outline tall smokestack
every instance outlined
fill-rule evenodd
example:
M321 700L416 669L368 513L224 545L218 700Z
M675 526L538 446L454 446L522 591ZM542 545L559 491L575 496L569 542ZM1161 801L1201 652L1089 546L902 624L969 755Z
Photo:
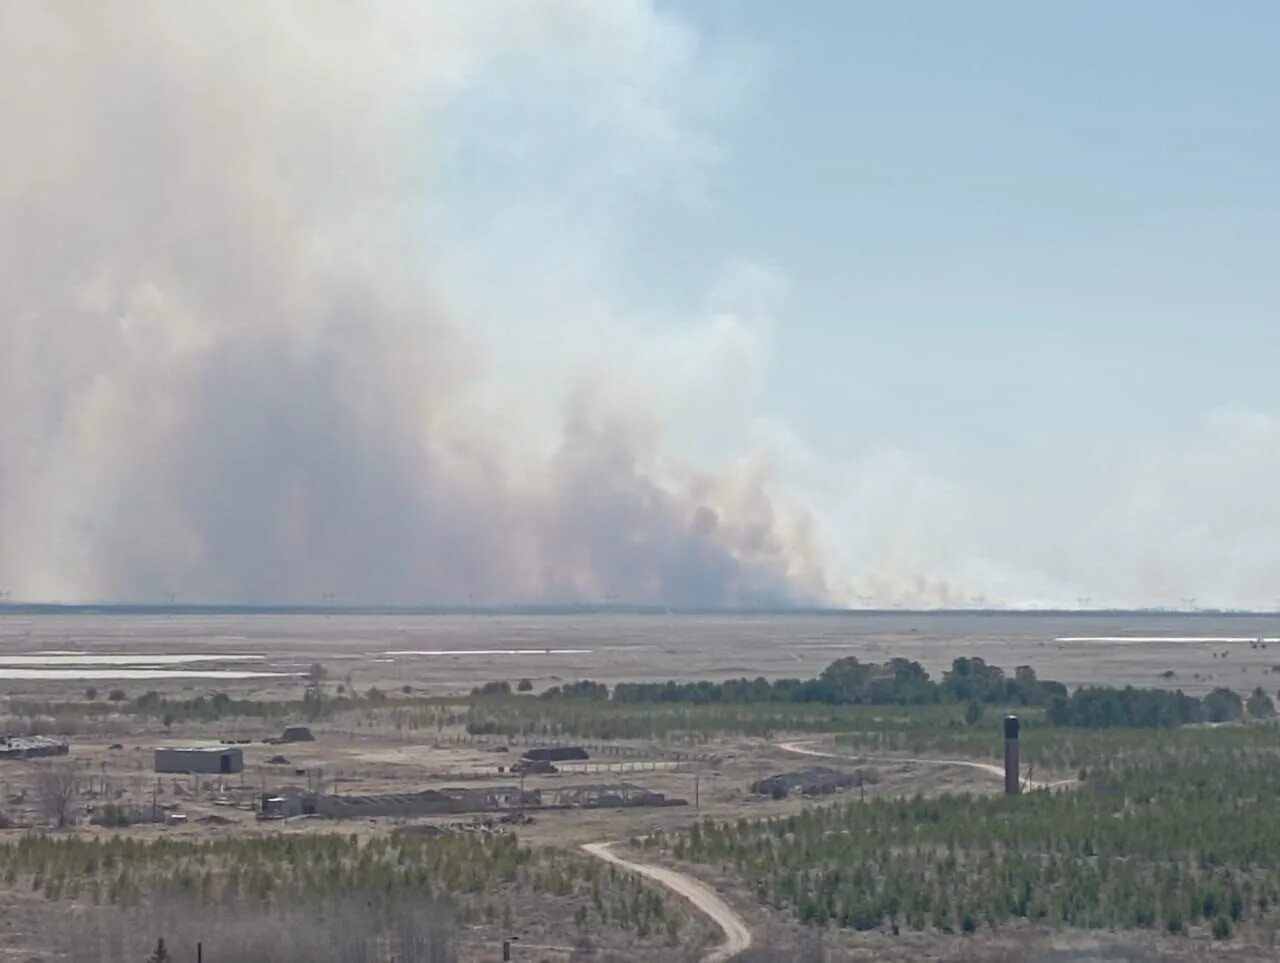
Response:
M1004 753L1005 791L1007 795L1018 795L1020 791L1019 764L1019 735L1020 723L1018 717L1014 715L1007 715L1004 719Z

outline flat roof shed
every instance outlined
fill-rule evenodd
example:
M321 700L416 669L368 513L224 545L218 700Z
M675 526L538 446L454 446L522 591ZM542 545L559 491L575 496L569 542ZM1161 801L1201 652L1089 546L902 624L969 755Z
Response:
M230 774L243 772L243 751L238 747L221 745L201 746L160 747L155 750L154 770L159 773L191 773Z

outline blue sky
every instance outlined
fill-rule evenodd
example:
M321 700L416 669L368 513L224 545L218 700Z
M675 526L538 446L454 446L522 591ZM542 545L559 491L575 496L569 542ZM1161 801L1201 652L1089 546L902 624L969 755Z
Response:
M709 37L744 36L763 46L761 77L720 135L724 160L708 177L708 203L698 210L655 210L633 252L646 271L667 275L732 248L779 266L791 290L770 393L772 405L837 449L889 439L948 449L952 431L1018 446L1047 430L1078 444L1099 433L1167 433L1215 403L1274 408L1276 390L1267 349L1275 344L1280 134L1274 122L1280 90L1274 54L1280 11L1270 4L1163 3L1040 5L1014 4L710 4L680 7L697 17ZM672 235L685 239L673 246L654 242Z
M487 182L470 162L445 179L447 206L472 191L485 193L492 212L509 204L514 171L522 202L543 193L559 219L557 235L598 294L642 328L646 318L697 319L697 306L727 262L758 264L779 281L765 368L740 417L781 427L808 465L793 481L828 522L831 542L856 574L884 563L868 545L900 536L866 532L866 516L909 517L926 530L889 551L891 577L955 582L954 594L1031 601L1095 598L1158 605L1201 593L1227 604L1267 604L1280 590L1280 559L1253 545L1275 519L1252 490L1265 476L1254 448L1273 458L1279 389L1272 373L1280 276L1273 264L1280 237L1280 131L1275 123L1280 76L1274 55L1280 10L1270 3L910 4L711 2L658 4L658 16L682 34L681 53L664 62L675 91L663 102L690 145L673 157L647 143L657 172L628 160L637 143L570 119L544 87L502 96L494 124L528 134ZM892 489L933 492L887 506L864 497L865 476L887 460ZM458 105L457 139L478 144L474 99ZM1247 573L1214 580L1227 558L1251 558ZM1113 536L1079 534L1093 526L1113 531L1115 516L1135 527ZM1119 554L1115 572L1098 575L1093 559ZM1252 425L1244 440L1222 425Z

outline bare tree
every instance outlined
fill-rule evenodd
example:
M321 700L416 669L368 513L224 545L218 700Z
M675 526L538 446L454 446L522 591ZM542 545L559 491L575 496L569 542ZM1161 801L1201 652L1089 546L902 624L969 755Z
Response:
M44 819L60 828L73 824L75 820L75 805L80 793L80 776L77 770L68 765L50 765L41 767L37 772L36 786L40 802L40 811Z
M322 664L318 662L311 664L308 669L307 676L308 684L315 688L320 689L327 678L328 674L327 668Z
M306 675L307 683L304 692L304 711L307 718L313 720L320 718L323 712L323 705L325 697L324 688L324 683L328 673L324 665L317 662L311 664Z

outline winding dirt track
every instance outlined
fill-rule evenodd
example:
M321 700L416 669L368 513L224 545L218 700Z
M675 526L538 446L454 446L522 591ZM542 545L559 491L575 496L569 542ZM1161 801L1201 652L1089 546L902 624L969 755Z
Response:
M610 842L585 843L582 848L590 854L632 872L652 879L690 902L722 930L724 938L721 944L703 957L702 963L724 963L751 946L752 934L745 921L706 884L682 873L663 867L629 861L612 852Z
M703 957L702 963L725 963L752 945L752 934L745 921L707 885L688 875L663 867L629 861L612 853L612 842L596 842L582 845L583 850L596 857L657 882L687 900L719 927L725 935L722 944ZM779 749L793 754L846 761L882 760L892 762L972 768L1002 780L1004 776L1003 768L996 764L969 760L887 756L854 756L815 749L810 742L787 742L777 744ZM1055 788L1075 784L1074 778L1054 781L1028 781L1027 788L1033 790Z
M882 757L866 756L856 756L822 751L812 748L812 743L800 742L778 743L778 749L795 754L834 759L845 761L877 760L917 764L972 768L1004 780L1004 771L1002 767L995 764L968 760L886 756ZM1074 778L1052 781L1029 780L1026 787L1030 790L1049 789L1072 785L1076 782Z

